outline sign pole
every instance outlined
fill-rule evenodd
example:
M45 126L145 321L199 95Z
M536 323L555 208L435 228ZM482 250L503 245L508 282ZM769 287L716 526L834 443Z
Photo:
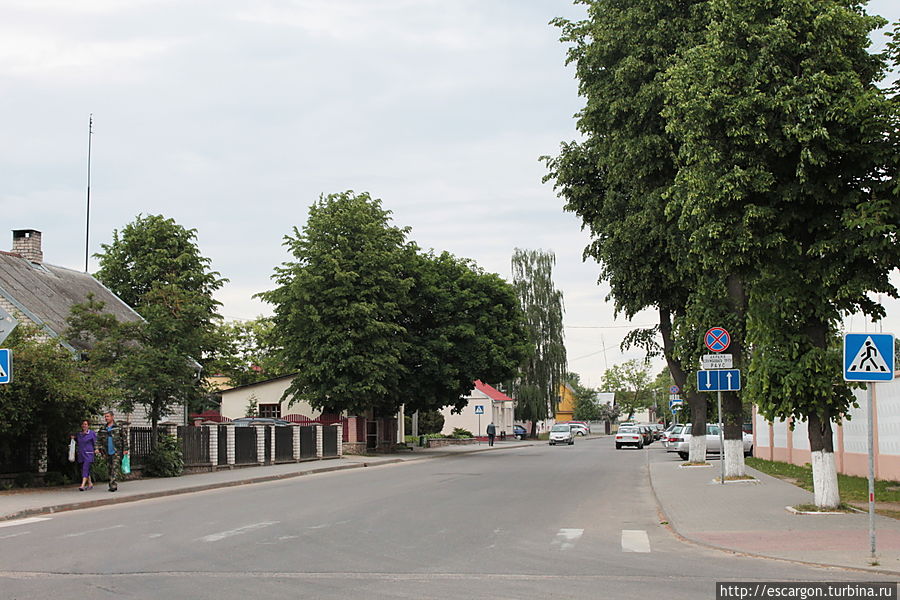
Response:
M874 429L873 400L875 383L869 382L867 385L867 410L868 432L867 439L868 461L869 516L868 520L871 558L875 560L876 554L875 515L875 504L874 499L875 495L874 478Z
M720 446L720 482L723 486L725 482L725 459L724 446L723 425L721 417L722 409L722 398L721 391L717 391L717 398L718 420L718 426Z
M480 426L481 418L481 414L479 414L478 417L478 444L481 445L481 438L480 440L481 434L481 424Z

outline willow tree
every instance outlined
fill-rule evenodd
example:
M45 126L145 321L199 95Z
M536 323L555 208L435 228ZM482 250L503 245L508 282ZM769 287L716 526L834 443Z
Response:
M531 352L521 367L513 388L516 401L516 415L518 419L532 421L532 436L536 435L536 422L548 418L558 405L560 384L564 382L567 369L567 362L563 328L563 297L561 292L555 288L552 277L555 255L551 252L536 250L525 250L516 248L512 258L513 284L523 313Z
M593 238L583 254L600 263L602 280L608 283L616 312L629 318L648 308L658 311L659 325L649 330L635 330L626 340L643 345L650 356L662 352L675 383L685 391L696 427L706 430L707 398L694 390L692 375L696 364L694 329L686 325L685 313L697 278L685 276L688 239L667 213L668 194L677 174L678 141L668 132L662 112L666 95L661 75L676 61L679 52L698 43L706 24L703 0L582 0L587 7L587 18L580 21L554 20L562 32L561 41L570 45L567 62L574 65L585 107L575 116L584 141L563 143L558 157L545 159L556 189L566 202L565 209L578 215ZM705 436L694 436L691 447L691 460L704 461L706 453ZM654 341L661 335L662 348Z
M780 0L763 4L755 0L710 0L710 23L702 43L686 51L667 75L668 103L664 112L670 132L679 140L679 167L672 208L683 230L691 232L691 251L709 273L730 284L739 284L744 298L750 362L747 393L767 418L808 420L816 505L833 506L839 503L833 451L832 423L846 411L853 397L841 379L841 364L833 348L842 312L861 311L878 319L884 309L870 299L873 290L896 296L888 275L898 264L897 231L899 220L895 173L896 111L877 84L884 72L883 56L868 53L870 32L885 22L864 13L863 4L834 0Z

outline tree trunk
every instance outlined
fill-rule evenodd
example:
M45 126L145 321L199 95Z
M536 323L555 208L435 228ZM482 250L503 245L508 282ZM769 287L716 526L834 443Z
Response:
M840 499L834 454L833 439L833 433L830 414L826 413L823 419L815 414L809 416L808 429L813 474L814 502L818 507L827 508L836 508L840 503Z
M662 305L659 309L660 319L660 332L662 337L664 355L672 377L678 387L684 391L687 377L681 362L674 357L674 342L670 310ZM686 395L691 414L691 422L697 427L697 431L701 431L705 433L707 420L707 402L706 397L696 392L692 392ZM689 462L706 462L706 440L705 435L691 437L689 453Z
M813 476L814 499L816 506L824 508L835 508L840 505L840 499L834 453L832 419L831 411L827 407L821 415L816 413L810 415L808 421L808 436L810 445ZM827 325L820 323L812 323L806 329L806 333L814 347L827 348Z
M725 477L745 477L745 468L742 427L743 419L743 408L739 394L735 392L723 392L722 415L724 434L724 445L720 458L725 461L724 468ZM729 303L732 309L739 318L740 327L741 331L733 331L728 352L733 355L735 368L740 369L744 366L743 334L747 300L743 282L739 276L733 274L728 277L727 288Z

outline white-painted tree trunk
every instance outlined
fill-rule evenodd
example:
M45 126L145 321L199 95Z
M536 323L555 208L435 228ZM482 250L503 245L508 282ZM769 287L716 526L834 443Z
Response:
M825 450L811 452L814 493L814 501L816 506L824 508L836 508L840 503L840 499L834 454Z
M699 463L706 462L706 457L707 447L705 434L698 436L692 436L689 443L689 461Z
M724 455L723 460L725 461L724 468L725 477L741 477L745 476L745 465L743 447L743 440L738 440L724 439Z

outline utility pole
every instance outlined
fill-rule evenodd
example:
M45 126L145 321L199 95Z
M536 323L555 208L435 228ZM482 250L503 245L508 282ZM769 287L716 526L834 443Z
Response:
M90 217L90 195L91 173L91 165L92 129L92 112L89 117L89 134L88 145L87 168L87 187L86 210L85 254L84 272L88 273L89 247Z

